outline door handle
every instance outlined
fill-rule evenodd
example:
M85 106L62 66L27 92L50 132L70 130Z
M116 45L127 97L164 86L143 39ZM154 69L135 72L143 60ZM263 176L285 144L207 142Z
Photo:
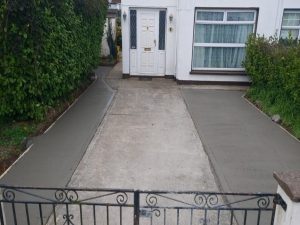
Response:
M154 41L155 46L156 48L156 38Z

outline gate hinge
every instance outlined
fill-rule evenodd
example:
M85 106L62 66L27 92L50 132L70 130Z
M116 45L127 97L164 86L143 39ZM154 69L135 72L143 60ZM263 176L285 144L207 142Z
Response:
M275 205L280 205L284 210L285 212L287 209L287 205L285 201L283 199L278 193L274 198L273 202L274 202Z

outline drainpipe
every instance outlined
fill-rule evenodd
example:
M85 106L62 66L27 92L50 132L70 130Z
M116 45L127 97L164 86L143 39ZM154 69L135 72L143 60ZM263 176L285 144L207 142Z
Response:
M176 20L176 25L175 29L176 33L176 45L175 52L176 50L175 54L176 58L175 56L175 69L174 74L175 72L175 77L177 80L178 63L177 65L178 59L178 42L179 26L179 6L180 0L177 0L177 5L176 9L177 13Z
M283 1L285 0L278 0L277 12L275 26L275 33L276 37L280 37L280 33L281 27L282 19L281 19L283 15Z

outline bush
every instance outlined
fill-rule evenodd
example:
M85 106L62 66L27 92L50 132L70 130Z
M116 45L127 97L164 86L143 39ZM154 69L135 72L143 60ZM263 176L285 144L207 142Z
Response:
M244 64L247 72L250 76L252 80L252 85L248 93L250 98L261 101L270 114L280 114L285 124L292 128L298 137L300 137L300 45L299 41L291 40L279 40L273 37L266 39L268 38L257 36L251 36L247 42L246 57Z
M29 0L3 0L0 4L1 29L0 36L1 47L0 48L0 117L11 118L19 120L30 119L42 119L49 107L53 107L61 100L65 98L86 78L89 71L99 63L100 56L101 40L106 15L107 5L106 0L55 0L51 1Z

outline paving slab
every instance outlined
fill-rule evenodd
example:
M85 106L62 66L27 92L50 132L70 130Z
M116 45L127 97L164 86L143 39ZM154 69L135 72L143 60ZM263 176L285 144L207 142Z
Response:
M300 143L265 115L246 101L243 97L245 91L215 90L203 90L200 88L190 88L186 86L182 88L182 93L198 132L211 161L223 190L234 192L276 192L277 187L277 183L272 175L274 171L300 170Z

